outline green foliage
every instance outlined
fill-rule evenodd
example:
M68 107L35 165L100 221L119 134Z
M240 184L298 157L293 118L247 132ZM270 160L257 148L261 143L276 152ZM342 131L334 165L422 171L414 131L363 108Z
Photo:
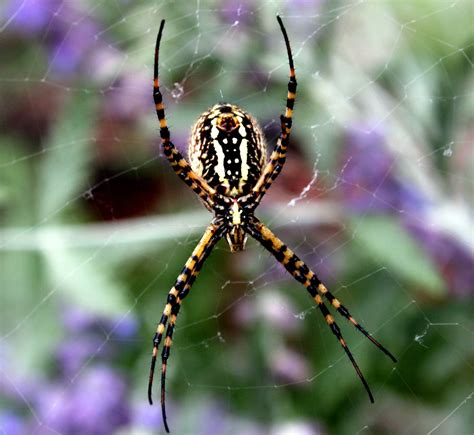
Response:
M41 157L38 169L37 188L37 197L41 199L38 205L38 220L47 219L49 223L57 221L61 212L80 198L85 189L94 155L93 146L95 141L94 134L96 126L98 100L87 93L72 93L66 100L59 112L58 117L44 145L46 152Z
M368 255L378 264L382 265L399 276L401 280L418 285L433 296L440 296L446 293L446 288L439 274L431 260L427 258L424 252L410 236L397 219L391 217L373 216L366 216L362 219L354 219L352 226L355 238L361 251Z

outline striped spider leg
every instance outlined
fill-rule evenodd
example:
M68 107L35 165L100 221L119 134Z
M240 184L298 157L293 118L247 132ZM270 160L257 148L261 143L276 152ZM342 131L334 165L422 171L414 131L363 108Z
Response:
M291 48L287 34L281 18L277 15L277 19L284 37L290 70L285 114L280 116L281 124L281 132L270 158L259 179L253 188L253 194L255 198L255 206L257 206L265 193L280 173L286 160L286 156L291 130L293 112L296 94L297 83Z
M361 326L338 299L333 296L321 282L313 271L265 225L256 218L252 217L251 221L244 229L277 259L297 281L304 285L307 290L316 303L327 324L340 343L346 353L366 390L372 403L374 403L374 399L369 387L361 371L343 337L339 328L324 302L321 296L325 297L341 315L349 321L366 337L396 364L396 358Z
M153 338L153 348L150 368L148 388L148 399L150 404L152 404L152 390L154 374L159 345L160 345L166 325L169 320L162 352L161 398L161 404L164 424L167 432L169 432L166 418L165 399L165 385L167 361L169 356L175 324L182 300L187 296L205 261L210 254L213 248L222 236L224 225L215 218L208 227L200 241L187 261L182 271L168 295L166 304L155 334Z
M159 84L159 71L158 67L159 59L159 49L164 26L166 20L162 20L160 26L156 42L154 62L153 95L157 115L160 125L160 134L162 141L163 149L164 153L176 174L201 198L209 209L212 209L214 204L213 199L216 192L208 183L195 173L179 151L171 141L170 134L165 115L165 111Z

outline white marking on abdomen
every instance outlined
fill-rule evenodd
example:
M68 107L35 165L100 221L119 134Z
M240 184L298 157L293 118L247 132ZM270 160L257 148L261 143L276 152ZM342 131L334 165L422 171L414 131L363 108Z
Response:
M225 179L225 169L224 165L225 155L222 147L218 140L214 140L213 143L217 156L217 163L215 166L215 170L219 177L220 181L224 181Z
M247 163L248 149L248 140L246 139L242 139L241 142L240 146L241 168L241 179L245 181L248 177L248 170L249 168Z

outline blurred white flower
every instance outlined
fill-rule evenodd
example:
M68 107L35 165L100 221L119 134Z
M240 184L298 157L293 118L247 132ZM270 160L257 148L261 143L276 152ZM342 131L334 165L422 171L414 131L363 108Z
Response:
M321 435L325 432L318 426L313 423L306 421L292 421L280 424L269 431L270 435Z
M247 298L240 303L235 315L237 322L242 325L252 323L259 320L262 320L270 324L271 327L281 331L290 332L295 332L299 330L301 323L295 315L297 310L291 300L274 289L273 289L258 292L255 298Z
M294 382L306 379L309 375L309 364L303 356L287 348L282 347L270 355L270 364L272 372L279 378L289 382Z

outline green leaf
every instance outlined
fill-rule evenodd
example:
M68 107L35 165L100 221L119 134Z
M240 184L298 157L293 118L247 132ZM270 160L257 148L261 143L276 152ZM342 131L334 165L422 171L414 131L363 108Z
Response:
M50 285L55 293L62 294L65 300L79 305L92 312L103 315L121 315L131 309L132 305L127 298L127 292L124 284L114 277L113 270L107 267L101 259L102 249L91 250L87 249L73 251L56 246L54 249L45 250L44 255L49 267Z
M402 278L417 284L433 295L442 295L446 290L444 283L434 265L424 252L416 243L397 220L391 217L367 216L359 220L353 220L352 224L355 240L363 246L363 250L376 260L378 264L386 266L388 270L395 272Z
M94 142L93 133L94 121L96 117L96 99L90 95L78 93L73 95L62 110L58 120L53 124L53 128L46 146L45 152L38 169L38 193L36 197L40 198L38 213L40 219L50 218L57 214L79 195L84 186L88 175L88 166L93 155L90 145Z
M32 188L34 170L33 172L32 159L28 157L28 148L27 144L17 138L0 135L0 224L5 227L13 225L19 226L23 225L27 226L32 224L32 220L34 199L34 192ZM6 243L0 235L0 244Z

